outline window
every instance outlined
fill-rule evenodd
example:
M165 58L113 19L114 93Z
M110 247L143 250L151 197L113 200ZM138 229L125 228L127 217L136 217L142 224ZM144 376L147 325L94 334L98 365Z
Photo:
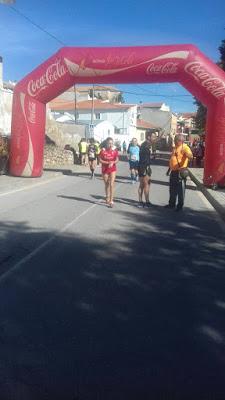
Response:
M95 113L95 118L96 120L100 120L100 113Z
M124 135L122 134L126 135L127 133L127 128L115 128L115 134L119 134Z

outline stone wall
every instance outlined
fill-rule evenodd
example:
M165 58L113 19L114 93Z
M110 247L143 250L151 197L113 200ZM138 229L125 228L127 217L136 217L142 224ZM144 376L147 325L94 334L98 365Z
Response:
M74 159L73 152L71 151L62 149L54 145L50 144L51 145L46 144L44 150L44 168L51 167L62 166L73 165L74 163Z
M62 148L63 148L67 145L70 145L77 153L78 151L78 144L83 136L84 138L85 136L85 129L86 129L84 125L78 125L66 123L60 123L55 121L51 115L50 111L47 107L46 130L46 135L58 146Z

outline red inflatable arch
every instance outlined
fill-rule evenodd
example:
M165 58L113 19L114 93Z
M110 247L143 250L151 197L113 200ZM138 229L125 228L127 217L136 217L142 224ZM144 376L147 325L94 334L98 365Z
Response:
M33 71L17 84L14 91L12 125L12 132L10 162L10 173L16 176L37 177L42 174L43 164L43 154L45 130L46 103L53 99L76 83L90 84L95 83L147 83L178 82L208 107L207 119L206 146L204 181L205 185L220 184L225 185L225 73L193 45L170 45L164 46L93 48L84 48L64 47Z

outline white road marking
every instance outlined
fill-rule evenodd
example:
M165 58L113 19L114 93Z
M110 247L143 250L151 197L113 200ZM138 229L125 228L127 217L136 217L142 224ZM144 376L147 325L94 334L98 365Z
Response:
M18 262L11 268L3 274L0 277L0 281L1 281L10 276L16 270L22 265L24 264L37 254L52 242L61 234L65 232L67 230L82 217L87 214L90 210L94 208L98 204L94 204L84 211L69 223L63 227L63 228L48 239L26 256Z
M20 266L24 264L46 247L51 243L59 236L67 230L75 223L81 218L87 214L87 213L98 205L98 203L94 204L84 211L73 220L62 228L62 229L57 232L47 240L22 259L19 261L11 268L0 276L0 282L7 278L8 277L20 267ZM118 188L123 184L121 183L118 185L116 185L115 192L116 192Z
M58 179L65 178L65 176L57 176L55 177L54 177L43 182L36 183L32 185L27 187L21 188L7 192L3 193L0 194L0 197L6 196L14 193L30 189L43 185L49 183ZM25 178L28 179L30 178Z

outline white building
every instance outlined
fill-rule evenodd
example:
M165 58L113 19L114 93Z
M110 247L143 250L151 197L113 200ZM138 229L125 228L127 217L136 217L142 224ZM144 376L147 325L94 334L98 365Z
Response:
M192 130L196 129L195 119L196 117L196 113L191 112L187 112L185 113L179 114L177 118L177 131L180 132L187 133L191 133Z
M111 102L119 102L122 95L122 92L116 88L112 86L98 85L77 85L73 87L72 87L57 97L55 100L71 101L75 101L75 97L77 102L89 100L91 100L93 96L96 99L103 100L103 101L107 100Z
M122 143L124 141L128 144L133 137L135 137L136 131L137 109L137 105L131 104L122 104L110 103L106 101L96 100L90 100L77 103L75 113L75 106L74 102L68 102L56 99L49 103L49 107L51 110L52 114L56 120L66 114L66 115L70 114L74 117L76 113L76 120L78 124L86 124L88 128L87 137L91 137L96 132L94 128L97 127L100 129L100 123L104 121L108 123L108 136L112 136L116 141ZM101 129L103 141L105 138L105 133ZM101 125L106 127L106 124ZM111 128L113 125L114 131Z
M169 106L168 106L164 103L144 103L139 106L138 110L140 117L140 118L153 124L159 128L165 135L166 138L172 134L176 133L177 125L177 119L176 115L172 112L171 111Z
M0 59L0 133L1 135L10 136L11 132L11 123L12 109L13 93L13 89L15 84L11 82L5 83L3 80L3 61L1 56Z

